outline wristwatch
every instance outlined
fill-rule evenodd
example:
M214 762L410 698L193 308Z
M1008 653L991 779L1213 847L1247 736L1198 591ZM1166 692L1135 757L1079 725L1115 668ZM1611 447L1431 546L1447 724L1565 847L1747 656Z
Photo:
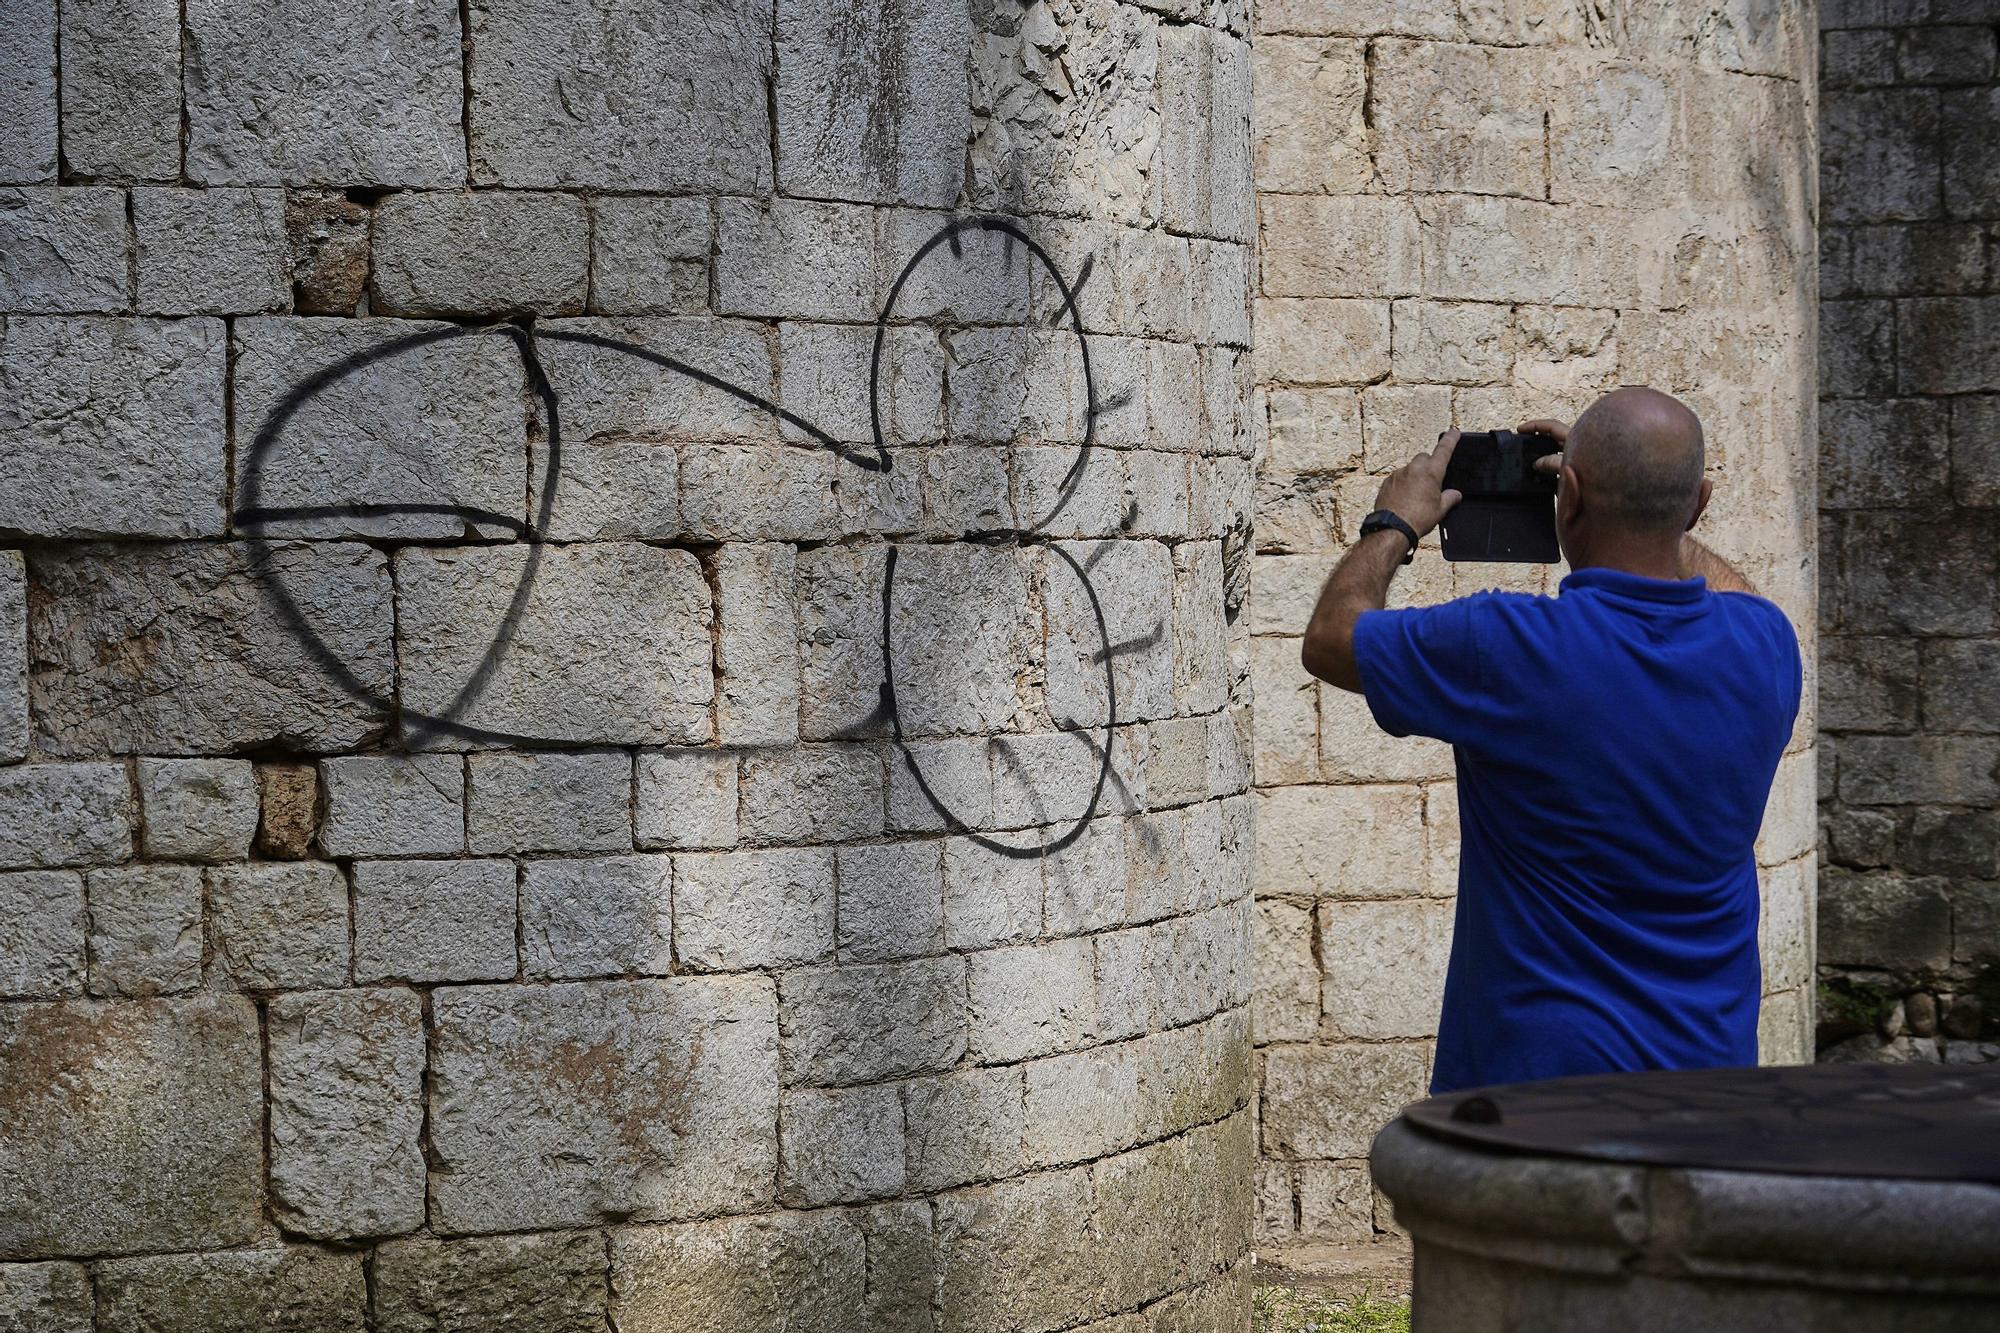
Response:
M1407 565L1412 562L1419 545L1419 536L1405 520L1390 510L1380 509L1369 514L1362 520L1359 530L1359 537L1364 538L1377 531L1392 530L1401 534L1408 542L1408 549L1401 563Z

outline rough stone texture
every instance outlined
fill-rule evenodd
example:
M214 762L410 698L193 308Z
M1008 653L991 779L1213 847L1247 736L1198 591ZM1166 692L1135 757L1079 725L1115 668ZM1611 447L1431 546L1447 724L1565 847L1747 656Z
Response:
M624 752L475 755L469 762L471 803L467 821L474 852L624 850L631 846L632 763Z
M25 564L19 551L0 551L0 762L11 762L25 757L29 738L29 716L27 682L27 581Z
M262 1221L259 1031L255 1006L239 996L212 995L105 1005L0 1005L0 1078L9 1112L0 1144L0 1253L12 1259L68 1254L99 1255L236 1246L252 1241Z
M806 970L787 975L782 990L782 1035L787 1077L821 1085L861 1083L921 1072L939 1072L953 1067L967 1051L965 1005L966 969L961 960L948 956L905 963Z
M466 169L458 11L439 0L364 0L335 23L311 0L289 0L253 14L220 0L192 0L185 13L186 172L206 184L319 184L438 187L462 184Z
M0 1265L0 1327L12 1333L93 1333L93 1295L88 1271L81 1265L70 1263Z
M511 191L438 194L410 193L393 195L376 210L373 226L372 292L376 309L384 314L409 316L442 315L572 314L582 312L589 269L589 229L583 201L572 196Z
M335 191L293 190L286 193L286 221L295 310L301 314L354 314L363 295L368 271L370 210Z
M704 198L603 197L592 201L590 299L593 314L696 314L707 307L709 288L708 262L713 238L712 209Z
M254 766L245 761L140 759L137 768L146 853L166 859L216 862L245 858L258 825L259 807Z
M242 864L211 870L208 882L215 969L242 989L303 989L344 985L349 979L350 945L348 882L335 865L318 862Z
M222 324L217 320L117 321L51 318L9 320L0 352L0 516L0 529L37 537L119 536L192 537L218 535L222 529L221 485L224 472L223 382L226 352Z
M132 205L137 244L136 308L143 314L182 315L197 313L241 314L286 309L290 302L290 276L283 192L275 189L208 189L140 188L133 190Z
M83 980L85 917L82 877L70 871L22 871L0 875L0 922L0 995L9 998L51 998L81 994Z
M256 766L259 810L255 850L271 859L296 860L309 856L318 823L319 782L316 764L281 764L269 763Z
M179 177L181 164L181 35L179 6L156 1L135 5L79 0L61 7L63 131L62 158L69 171L88 177L130 177L159 180Z
M446 1234L592 1224L606 1215L662 1220L767 1207L776 1168L776 1147L766 1128L777 1115L777 1027L775 998L768 978L748 977L451 989L436 995L431 1150L440 1172L433 1179L432 1224Z
M624 974L667 975L672 969L671 858L661 855L624 856L534 861L525 867L521 885L521 934L525 976L575 978Z
M457 755L331 757L320 765L325 811L320 833L321 847L330 857L419 855L462 852L466 847L466 778L464 761Z
M343 1239L400 1232L420 1226L425 1218L425 1167L419 1144L425 1052L420 997L407 990L322 992L278 997L269 1010L271 1193L277 1219L289 1230L319 1239Z
M54 180L57 171L58 107L57 66L58 26L54 0L25 0L9 9L7 24L0 26L0 96L12 113L0 123L0 181L34 183Z
M536 1330L548 1333L599 1333L605 1326L608 1281L606 1245L596 1233L576 1232L440 1241L423 1237L386 1242L375 1252L373 1325L384 1333L475 1333L479 1330Z
M119 190L96 187L0 189L0 308L21 313L110 312L128 309L130 293L124 198Z
M498 860L358 861L354 867L354 966L356 981L452 982L512 979L516 971L516 875L512 863Z
M0 769L0 867L45 867L107 863L124 860L132 851L132 809L129 784L123 765L106 763L32 764Z
M215 1254L173 1255L115 1261L100 1267L100 1329L119 1333L362 1333L367 1296L361 1255L303 1246L288 1246Z
M164 865L94 870L87 875L89 988L93 996L143 996L192 990L202 982L204 942L203 876L199 867Z
M618 1327L653 1328L665 1333L746 1333L773 1327L864 1327L870 1274L868 1237L847 1212L832 1211L725 1220L675 1228L622 1228L612 1234L613 1316Z
M687 750L640 754L637 759L633 813L635 842L639 847L685 850L731 847L736 843L738 827L738 758L733 754L711 751Z
M690 967L708 970L728 970L819 961L830 955L834 944L835 897L831 854L811 849L691 854L677 859L674 891L677 956Z

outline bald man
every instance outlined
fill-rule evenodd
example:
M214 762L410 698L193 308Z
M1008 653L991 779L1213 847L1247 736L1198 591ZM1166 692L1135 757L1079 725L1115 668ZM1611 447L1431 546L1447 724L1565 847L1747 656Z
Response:
M1795 723L1801 692L1800 651L1790 623L1737 572L1688 534L1710 500L1700 423L1687 407L1663 393L1633 386L1602 396L1574 424L1530 420L1519 430L1549 434L1561 449L1536 464L1559 477L1555 524L1570 572L1554 597L1488 592L1421 609L1383 610L1392 578L1460 497L1441 485L1458 431L1384 481L1362 535L1329 576L1303 638L1303 666L1316 677L1364 696L1377 723L1389 734L1434 736L1454 747L1462 847L1457 914L1432 1077L1432 1092L1574 1074L1755 1064L1760 980L1755 842L1777 765Z

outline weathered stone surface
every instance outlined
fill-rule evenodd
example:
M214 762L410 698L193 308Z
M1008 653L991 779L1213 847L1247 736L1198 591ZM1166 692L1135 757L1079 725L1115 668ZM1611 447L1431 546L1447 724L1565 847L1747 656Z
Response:
M819 1085L860 1083L952 1068L966 1051L965 962L953 956L900 963L801 970L782 978L782 1038L787 1079Z
M1887 805L1917 803L1984 805L2000 799L2000 738L1979 736L1921 735L1903 737L1849 736L1840 743L1838 771L1839 796L1843 801L1863 805Z
M425 1164L418 1140L423 1117L422 1081L426 1062L420 996L408 990L322 992L278 997L270 1005L270 1168L273 1209L286 1229L320 1239L344 1239L413 1230L424 1222Z
M612 851L629 849L632 844L631 823L632 762L624 752L478 754L469 760L471 802L468 821L471 848L476 852L564 851Z
M1325 973L1323 1026L1328 1037L1370 1040L1431 1036L1436 1029L1451 935L1453 903L1423 898L1398 902L1327 903L1319 909L1319 953Z
M1326 297L1370 297L1412 295L1420 289L1420 248L1416 209L1409 200L1371 196L1295 196L1268 195L1261 204L1263 236L1261 290L1269 296Z
M1159 35L1161 220L1175 231L1248 241L1255 223L1248 192L1240 188L1251 176L1250 47L1247 43L1198 24L1163 28Z
M376 211L373 226L372 292L376 308L387 315L446 315L573 314L582 312L589 275L589 227L583 200L567 195L509 191L469 193L407 193L391 195Z
M82 877L71 871L24 871L0 875L0 958L0 995L10 998L53 998L81 994L84 975L85 904Z
M608 1214L652 1221L768 1207L776 1171L777 1024L772 984L763 976L519 987L455 987L435 993L431 1136L434 1162L432 1225L445 1233L591 1224Z
M967 8L908 0L883 0L855 9L838 11L802 0L784 0L778 5L776 106L779 185L786 193L813 197L949 208L958 202L972 125L967 72L973 33Z
M931 1192L973 1182L1019 1174L1024 1164L1024 1088L1021 1067L960 1069L937 1077L916 1079L904 1085L906 1180L911 1191Z
M61 7L63 129L61 154L69 170L84 176L171 179L179 176L181 161L181 36L179 7L163 3L120 5L86 0Z
M1939 97L1935 91L1902 88L1829 94L1822 109L1821 186L1827 220L1840 223L1895 219L1919 219L1936 215L1940 201L1940 172L1937 151Z
M10 109L10 115L0 125L0 181L32 183L55 180L57 172L57 14L53 0L26 0L9 10L9 21L0 27L0 97Z
M1450 192L1542 198L1544 191L1544 117L1547 104L1537 72L1540 62L1530 52L1385 39L1374 48L1374 126L1383 183L1391 193Z
M614 435L598 437L580 445L566 444L557 461L553 486L548 481L549 445L540 439L531 442L529 512L546 537L553 540L657 540L674 538L682 533L679 505L679 451L671 445L655 441L622 439ZM554 497L546 522L542 521L544 498L552 489Z
M417 5L365 0L334 26L314 4L293 0L253 15L218 0L197 0L187 8L183 41L187 172L195 181L212 184L313 184L438 187L462 184L466 169L459 16L450 5L432 0Z
M714 231L711 205L706 199L608 196L591 201L591 243L590 306L593 314L695 314L707 308L709 293L709 261Z
M798 542L824 540L837 535L842 514L832 484L836 459L827 451L784 445L780 446L711 446L686 449L682 457L682 514L685 530L713 540L782 541Z
M166 1255L108 1262L98 1269L100 1328L110 1333L362 1333L367 1299L362 1255L300 1246L216 1254Z
M1041 944L985 951L971 955L967 960L972 1046L975 1056L985 1062L1011 1061L1075 1048L1091 1039L1098 1019L1093 950L1088 940L1064 940Z
M1079 1167L1068 1171L1046 1172L949 1193L936 1201L940 1310L945 1328L990 1330L1031 1327L1059 1327L1076 1317L1077 1310L1101 1311L1105 1303L1102 1241L1093 1221L1089 1171Z
M78 1263L44 1263L40 1264L8 1264L0 1267L0 1327L11 1333L94 1333L94 1299L88 1270Z
M209 904L215 967L220 975L243 989L296 989L339 986L348 981L350 924L347 880L336 866L319 862L278 862L221 867L209 872Z
M99 187L0 188L0 309L30 313L109 312L129 309L128 239L125 234L124 197L119 190Z
M109 863L123 860L132 853L132 813L129 786L122 764L92 763L88 764L32 764L0 769L0 867L44 867Z
M200 985L203 962L203 876L198 867L162 865L95 870L87 876L88 912L89 990L96 996L143 996L186 991Z
M674 891L676 950L683 964L703 970L727 970L818 961L831 955L834 945L835 896L831 853L820 849L803 849L690 854L677 858Z
M271 189L216 188L203 190L139 187L132 192L132 209L137 242L136 307L143 314L182 315L197 313L240 314L287 309L290 302L289 244L285 223L283 191Z
M717 739L725 745L784 744L798 740L798 633L795 609L796 550L787 544L726 544L715 557L716 610L720 627L715 649L719 680L716 717Z
M220 861L245 858L257 828L259 811L254 766L246 761L141 759L137 764L147 854L173 860Z
M330 758L320 763L326 810L319 838L326 854L337 857L421 855L464 851L466 844L465 761L458 755L373 755Z
M610 543L532 551L527 547L406 549L396 556L401 661L423 665L404 676L402 704L436 716L451 712L459 725L561 742L668 744L706 741L711 730L710 613L708 588L695 557L684 551ZM508 649L475 698L453 707L503 625L512 619ZM537 581L517 615L508 609L532 559Z
M1688 149L1675 135L1678 95L1669 77L1653 70L1620 64L1588 67L1562 82L1549 113L1549 197L1563 202L1618 203L1647 209L1684 191Z
M373 1326L383 1333L476 1333L480 1330L537 1330L543 1333L602 1333L608 1290L608 1264L605 1243L597 1233L574 1232L442 1241L426 1238L396 1239L381 1244L374 1254Z
M681 750L643 753L637 758L633 815L636 846L646 849L694 850L732 847L738 839L738 756L716 751Z
M1364 897L1379 893L1383 885L1409 880L1422 859L1421 796L1414 789L1388 786L1279 788L1261 793L1258 800L1257 887L1258 894Z
M259 764L256 768L259 810L256 847L260 854L274 859L295 860L309 856L318 820L318 769L312 764Z
M454 982L511 979L516 973L516 877L513 863L500 860L416 860L412 861L358 861L354 866L354 968L356 981Z
M1008 856L965 837L953 837L944 846L945 929L948 946L959 951L1028 940L1042 933L1044 884L1040 859Z
M1885 874L1859 874L1830 866L1820 881L1818 909L1818 953L1822 964L1871 966L1897 969L1942 968L1950 964L1952 948L1950 907L1946 881Z
M1920 399L1884 400L1830 400L1820 410L1820 502L1830 508L1910 507L1944 502L1950 491L1948 407L1943 401Z
M370 211L337 191L291 190L286 194L286 223L295 306L299 314L355 314L364 293L368 271Z
M1917 728L1919 701L1918 645L1907 638L1879 638L1854 635L1826 635L1819 649L1820 712L1822 725L1832 730L1909 731Z
M659 1333L755 1333L774 1328L857 1330L878 1325L865 1324L870 1273L868 1237L856 1222L862 1213L827 1211L724 1220L680 1227L626 1227L611 1233L612 1314L616 1327L655 1330Z
M38 536L210 536L222 532L224 337L220 321L201 319L174 321L57 319L10 319L0 353L0 517L0 530Z
M771 65L772 0L705 0L677 6L638 26L610 5L577 6L554 0L482 0L470 8L469 108L474 182L517 187L567 185L676 193L721 192L759 194L771 188L767 87Z
M1613 211L1558 206L1531 200L1441 194L1418 202L1424 247L1423 270L1427 295L1454 300L1501 300L1564 305L1615 306L1626 304L1633 290L1634 270L1629 227Z
M1992 448L1992 442L2000 437L2000 401L1990 396L1954 398L1952 406L1952 473L1955 496L1959 504L1989 508L2000 508L2000 449Z
M761 843L828 842L878 836L884 831L884 771L882 754L870 745L804 745L789 749L761 751L744 756L741 789L741 821L744 840Z
M1981 392L2000 381L2000 296L1919 298L1897 302L1897 348L1898 388L1904 392L1941 394Z
M1390 363L1390 311L1387 301L1273 298L1261 303L1258 363L1262 378L1289 384L1363 384L1386 376Z
M941 843L930 841L843 847L838 850L837 948L842 961L875 962L939 953L944 945Z
M867 208L844 204L780 200L767 206L726 197L718 201L715 288L718 312L727 314L866 322L875 318L879 298L876 281L873 213Z
M632 973L665 975L672 970L671 858L660 854L535 861L525 866L521 887L521 931L524 973L529 976L586 977Z
M1265 1154L1282 1158L1364 1158L1376 1131L1424 1091L1425 1055L1422 1045L1410 1043L1293 1047L1274 1048L1265 1055L1263 1130Z
M1258 971L1252 1009L1256 1034L1259 1042L1311 1040L1317 1033L1320 1017L1320 970L1313 953L1314 931L1311 913L1297 905L1274 901L1257 904L1256 958Z
M241 1245L253 1240L262 1221L260 1032L255 1007L240 996L207 996L105 1005L0 1005L0 1061L9 1132L0 1136L0 1251L23 1259L69 1253L98 1255Z
M1364 42L1349 40L1264 37L1253 42L1254 86L1258 89L1255 179L1265 191L1339 194L1366 186L1373 172L1367 153L1371 135L1365 110L1367 84Z
M602 319L554 320L538 327L542 333L563 336L538 338L537 351L560 402L566 448L623 440L646 442L702 442L772 438L776 433L771 413L712 383L618 348L595 345L584 339L613 339L768 401L776 397L771 349L765 329L743 321L706 318Z
M0 762L10 762L25 757L29 738L27 639L27 580L25 563L19 551L0 551Z
M115 751L197 754L256 748L317 752L355 746L381 731L392 681L391 590L384 556L360 545L277 545L260 557L244 544L145 549L82 546L39 553L30 564L31 579L42 595L30 602L31 692L38 745L53 755ZM273 607L266 581L279 584L304 613L326 656L304 643ZM324 663L329 656L372 699L356 699Z
M856 1088L828 1089L795 1089L786 1093L781 1104L781 1199L805 1206L859 1201L901 1194L905 1185L904 1118L900 1091L893 1085L878 1084Z

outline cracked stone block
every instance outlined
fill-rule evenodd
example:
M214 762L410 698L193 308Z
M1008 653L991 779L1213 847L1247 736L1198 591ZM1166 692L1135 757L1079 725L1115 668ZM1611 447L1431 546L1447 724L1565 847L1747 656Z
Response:
M320 834L321 845L328 856L399 856L462 852L466 847L466 779L464 762L459 755L383 755L329 758L320 765L326 812Z
M477 0L469 6L469 108L474 182L522 187L569 185L678 193L767 193L771 188L768 86L771 57L772 0L691 0L654 13L642 24L607 0L578 4L557 0Z
M117 312L129 308L125 198L123 190L93 186L0 189L0 310L25 313Z
M558 548L500 547L405 549L397 554L400 659L408 665L401 690L403 707L476 729L560 743L683 744L710 740L713 690L710 592L696 557L684 550L609 543ZM504 625L511 627L506 649L474 698L455 704ZM523 605L513 608L517 587L532 572L536 580Z
M650 314L670 315L698 313L707 307L709 294L709 259L713 236L712 210L708 199L611 196L591 200L591 246L590 303L592 312L613 315Z
M250 1243L261 1228L262 1082L258 1018L252 1001L233 994L117 1003L0 1006L0 1084L10 1089L9 1130L0 1142L0 1251L17 1258L229 1247Z
M9 107L10 114L0 121L0 181L30 183L55 180L57 172L57 15L54 0L23 0L9 8L6 24L0 24L0 102Z
M573 1232L542 1235L501 1236L442 1241L422 1236L385 1241L374 1251L374 1327L382 1333L435 1333L507 1328L533 1329L540 1333L603 1333L609 1284L607 1246L596 1232Z
M288 190L285 216L295 311L301 314L354 315L362 299L368 277L370 209L337 191Z
M197 182L212 184L326 184L439 188L462 185L466 172L459 10L446 0L357 0L335 25L309 0L288 0L250 12L221 0L190 0L185 13L186 172Z
M28 764L0 769L0 867L50 867L118 862L131 856L133 814L129 785L122 763L79 763L75 764Z
M103 0L66 0L61 7L62 156L69 171L89 177L177 178L181 168L181 6L174 0L145 0L137 4Z
M82 877L71 871L23 871L0 875L0 995L9 998L54 998L81 994L84 970L85 916Z
M245 859L258 825L259 809L254 765L246 761L153 759L140 758L137 765L147 855L166 859L211 862Z
M589 858L541 860L528 863L523 872L520 901L524 975L531 977L576 978L624 974L667 975L673 968L671 885L673 858L663 855L633 855Z
M949 956L898 963L796 970L782 977L782 1040L787 1078L815 1085L859 1084L952 1068L966 1052L966 965L960 957Z
M632 762L624 752L474 755L470 760L470 832L472 849L477 852L564 851L616 851L632 847L631 820Z
M426 1059L420 995L406 989L298 994L274 998L269 1011L271 1188L277 1219L289 1230L320 1239L347 1239L409 1231L422 1226L425 1214L425 1163L418 1138L424 1115L422 1085Z
M413 861L361 861L354 864L354 967L357 981L455 982L510 979L516 974L516 874L512 862L496 860L417 860Z
M253 748L315 752L355 747L381 732L392 687L391 592L385 557L363 545L281 544L255 555L250 545L151 547L80 546L38 553L29 569L39 593L30 608L31 692L39 747L56 755L131 751L198 754ZM278 583L304 612L320 646L309 646L275 609L266 582ZM357 699L326 665L329 659L373 697Z
M733 847L738 839L738 758L735 754L700 750L641 753L637 760L634 817L636 846L647 849L692 850Z
M210 908L215 968L233 984L248 989L304 989L342 986L348 981L350 936L348 883L337 866L319 862L273 862L222 867L209 872Z
M0 497L0 530L49 537L127 536L192 537L220 535L223 525L225 340L220 320L10 319L0 353Z
M610 983L448 988L434 996L431 1147L435 1163L431 1225L441 1233L591 1225L606 1219L665 1220L770 1206L776 1172L777 1026L772 983L765 977L668 979Z
M718 741L726 745L787 744L798 741L798 634L795 609L796 548L790 545L729 543L716 554L714 563L719 634L715 644L719 679L716 716Z
M831 851L813 848L688 854L677 858L674 891L675 946L682 963L699 970L728 970L816 962L832 956L835 938L834 872Z
M1258 36L1253 46L1257 133L1254 178L1263 189L1291 194L1337 194L1360 190L1368 184L1374 171L1369 156L1370 129L1366 122L1367 75L1364 42L1354 40Z
M0 1265L0 1327L15 1333L94 1333L94 1299L88 1269L78 1263L9 1264Z
M97 996L147 996L188 991L201 984L203 957L203 886L201 869L191 866L145 865L91 871L87 878L89 939L89 988Z
M770 1329L851 1324L855 1327L888 1328L865 1320L869 1307L868 1236L854 1220L866 1214L833 1210L703 1222L686 1226L620 1228L612 1233L612 1311L616 1327L653 1329L660 1333L751 1333Z
M867 5L837 8L802 0L782 0L776 13L778 182L786 194L949 209L959 200L971 130L968 71L973 31L967 7L914 0L875 0Z
M363 1333L367 1298L363 1254L303 1246L286 1246L217 1254L165 1255L108 1262L99 1267L100 1329L107 1333Z
M589 277L589 227L583 199L568 195L507 191L470 193L409 193L390 195L377 209L374 216L372 288L375 308L384 314L408 316L440 315L581 314Z
M967 1183L1018 1174L1024 1166L1024 1080L1019 1066L989 1069L970 1068L913 1080L904 1085L906 1174L912 1190L927 1193Z
M348 319L252 318L235 325L234 413L249 441L238 439L235 501L239 508L334 510L238 521L239 526L259 534L454 538L471 529L486 537L516 532L524 517L522 478L527 448L522 359L511 338L497 332L450 337L391 354L384 349L413 336L450 334L451 325ZM479 514L341 512L346 506L441 505L465 506ZM298 387L339 363L379 355L293 403Z
M285 310L290 305L291 281L283 192L275 189L216 188L200 190L141 187L133 190L133 208L137 245L137 309L144 314L181 315L197 313L239 314Z

